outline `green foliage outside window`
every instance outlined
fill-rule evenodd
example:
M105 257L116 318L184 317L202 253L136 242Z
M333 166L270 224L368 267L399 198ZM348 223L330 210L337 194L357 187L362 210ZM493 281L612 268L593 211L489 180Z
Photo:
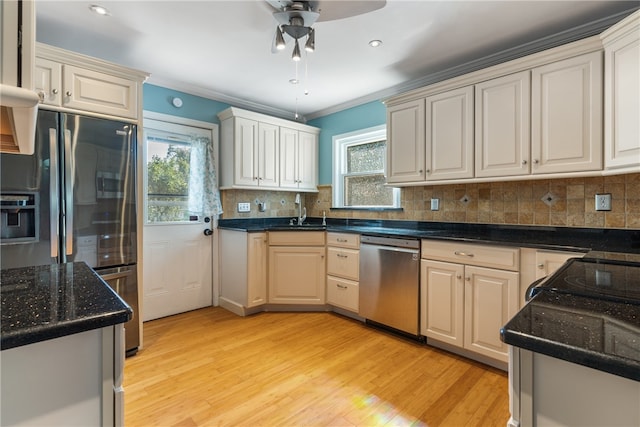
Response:
M187 211L190 164L190 147L184 146L168 145L165 156L153 155L147 165L148 188L147 195L147 220L151 223L189 220ZM149 142L149 146L162 143Z

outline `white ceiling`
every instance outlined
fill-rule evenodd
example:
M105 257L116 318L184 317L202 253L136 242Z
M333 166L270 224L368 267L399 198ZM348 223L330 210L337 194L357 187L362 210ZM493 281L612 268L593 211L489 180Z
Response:
M308 118L404 91L437 72L574 28L595 21L609 25L613 20L604 19L637 8L640 3L635 1L425 1L389 0L382 9L353 17L316 23L316 51L299 64L298 75L302 84L292 85L288 81L295 76L295 63L290 59L292 46L274 55L271 50L276 24L271 6L263 0L208 1L36 0L38 41L100 58L151 73L150 83L290 118L296 110ZM98 16L89 11L89 4L101 4L110 11L110 16ZM383 45L375 49L367 46L371 39L382 39Z

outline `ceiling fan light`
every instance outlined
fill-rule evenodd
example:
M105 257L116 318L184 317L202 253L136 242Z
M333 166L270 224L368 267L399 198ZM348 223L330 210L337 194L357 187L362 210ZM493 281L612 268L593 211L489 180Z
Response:
M308 52L314 52L315 50L315 31L312 27L309 32L305 46L305 50Z
M292 56L293 61L297 61L296 62L301 60L301 54L298 40L296 40Z
M279 26L277 26L276 31L276 49L279 50L284 50L286 46L285 40L284 39L283 34Z

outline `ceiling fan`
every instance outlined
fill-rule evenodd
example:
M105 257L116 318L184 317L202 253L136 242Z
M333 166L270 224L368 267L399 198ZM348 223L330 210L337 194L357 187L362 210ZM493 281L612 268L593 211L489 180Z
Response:
M265 0L274 10L273 15L278 23L274 40L272 51L276 52L285 48L288 41L294 40L295 44L292 59L297 62L301 58L300 54L299 39L306 36L305 49L310 52L315 51L315 31L311 26L316 22L335 20L351 17L370 12L386 6L386 0L350 0L346 1L324 0Z

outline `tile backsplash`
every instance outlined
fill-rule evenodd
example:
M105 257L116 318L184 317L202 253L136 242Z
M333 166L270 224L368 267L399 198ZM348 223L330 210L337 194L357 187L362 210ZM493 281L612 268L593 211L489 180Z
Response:
M617 228L640 229L640 173L612 176L521 181L418 186L401 188L401 210L392 211L344 210L331 210L331 185L318 186L318 193L301 193L302 204L307 207L307 215L311 217L321 217L324 210L329 218L395 219L399 220L531 225L543 225L596 228ZM221 190L225 218L297 216L297 207L294 203L295 193L290 192L241 190ZM595 211L595 194L610 193L612 197L612 211ZM237 202L251 202L251 213L237 213ZM430 201L433 197L440 199L440 211L430 211ZM266 212L258 212L257 202L267 202Z

